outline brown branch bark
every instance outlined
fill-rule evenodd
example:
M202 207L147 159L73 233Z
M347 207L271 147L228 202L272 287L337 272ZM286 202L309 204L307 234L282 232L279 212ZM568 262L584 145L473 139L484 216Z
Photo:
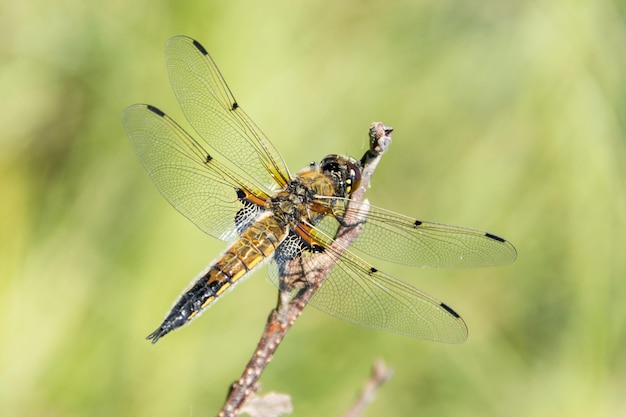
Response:
M278 305L269 315L264 331L251 358L247 364L241 377L232 385L223 408L219 413L219 417L233 417L238 415L241 408L248 398L252 398L258 389L258 381L265 368L272 359L275 352L288 331L319 288L332 268L334 263L332 257L328 257L316 266L324 266L314 271L313 276L306 276L311 284L299 290L293 298L288 291L280 291ZM358 203L364 202L364 194L369 185L373 173L382 155L390 145L392 129L384 126L380 121L370 125L370 149L366 152L361 160L363 168L360 187L351 195L351 201ZM335 241L332 245L335 253L339 253L358 237L361 227L341 227L337 232ZM357 214L348 209L345 219L347 224L358 224L359 219Z

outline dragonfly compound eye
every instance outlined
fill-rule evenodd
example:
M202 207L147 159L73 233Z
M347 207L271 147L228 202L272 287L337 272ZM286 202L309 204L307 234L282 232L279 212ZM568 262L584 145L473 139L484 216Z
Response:
M356 190L359 186L361 181L361 168L359 163L355 161L349 161L347 164L347 170L348 178L346 179L346 183L348 186L347 193L351 193Z
M335 155L334 154L328 156L322 160L320 165L322 172L334 180L335 184L336 195L341 196L347 196L352 192L358 188L361 180L361 170L358 161L350 157Z

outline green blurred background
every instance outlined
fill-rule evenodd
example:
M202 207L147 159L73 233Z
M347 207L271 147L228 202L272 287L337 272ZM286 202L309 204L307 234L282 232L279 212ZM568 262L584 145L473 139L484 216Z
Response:
M382 121L395 128L393 144L377 170L369 195L373 204L423 219L480 228L504 236L516 245L520 257L512 266L472 270L415 270L389 265L386 270L446 301L463 315L471 331L467 344L454 346L421 341L352 326L307 308L262 378L265 389L291 393L297 416L340 415L350 407L377 356L397 371L366 412L367 416L626 416L626 256L625 252L626 90L626 6L623 1L512 1L179 2L4 1L0 9L0 199L0 415L5 416L213 416L250 355L277 295L261 270L191 325L152 346L143 338L156 327L180 291L225 245L201 233L161 197L134 155L120 123L121 110L137 101L157 105L178 120L184 121L170 88L163 57L163 43L176 33L196 37L212 54L240 103L278 147L293 171L329 153L363 154L371 121Z

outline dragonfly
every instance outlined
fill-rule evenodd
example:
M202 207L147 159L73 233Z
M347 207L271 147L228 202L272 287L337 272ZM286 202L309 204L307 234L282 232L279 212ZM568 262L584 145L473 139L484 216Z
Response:
M415 267L458 268L504 265L516 260L516 250L510 242L494 234L467 228L423 221L370 205L350 207L350 197L360 184L363 162L348 156L330 155L292 175L279 152L237 102L212 58L200 42L185 36L177 36L166 41L165 54L171 85L184 114L197 136L190 134L164 112L152 105L136 104L124 109L122 123L136 154L161 193L171 205L207 234L228 243L227 249L205 268L181 294L159 327L146 338L155 343L170 332L190 322L267 261L270 281L284 291L286 282L308 284L310 271L315 271L322 258L333 260L332 270L309 303L326 313L353 323L412 337L448 343L463 343L469 333L463 319L447 304L373 266L366 257ZM358 214L360 233L348 247L337 248L336 234L340 227L352 226L345 222L350 209Z

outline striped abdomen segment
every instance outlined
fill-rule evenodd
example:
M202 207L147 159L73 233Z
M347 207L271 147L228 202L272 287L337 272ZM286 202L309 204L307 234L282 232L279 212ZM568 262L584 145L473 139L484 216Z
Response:
M179 298L159 328L149 335L146 339L152 339L152 343L156 343L161 337L195 318L208 306L229 289L266 258L272 254L288 233L286 229L274 217L268 216L263 218L246 229L240 237L224 254L205 269L192 284Z

